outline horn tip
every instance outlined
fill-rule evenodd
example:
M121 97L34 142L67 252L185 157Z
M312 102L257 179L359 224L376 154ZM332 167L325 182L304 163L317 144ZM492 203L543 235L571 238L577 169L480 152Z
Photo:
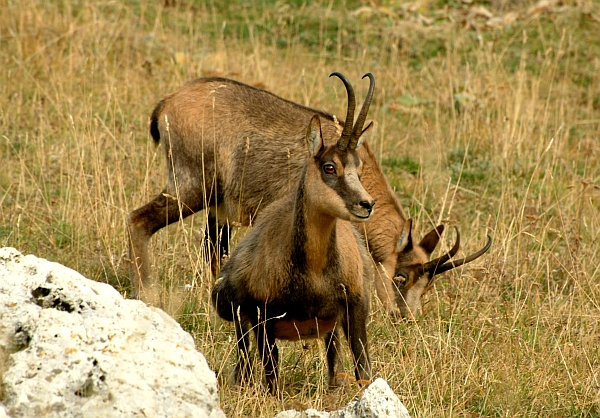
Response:
M488 233L487 238L488 236L488 241L485 247L485 252L487 252L491 246L492 242L493 241L491 236Z

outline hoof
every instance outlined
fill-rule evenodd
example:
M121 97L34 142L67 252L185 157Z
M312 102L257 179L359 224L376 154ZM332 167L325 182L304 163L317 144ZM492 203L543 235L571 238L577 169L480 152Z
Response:
M334 389L340 387L346 387L351 385L355 380L355 378L343 372L339 372L332 381L330 381L329 387L330 389Z

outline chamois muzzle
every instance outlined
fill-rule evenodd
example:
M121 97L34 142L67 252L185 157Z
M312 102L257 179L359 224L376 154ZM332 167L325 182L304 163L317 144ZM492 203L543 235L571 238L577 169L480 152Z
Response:
M359 206L365 210L367 211L364 215L356 213L355 214L358 218L366 220L370 217L373 211L373 208L375 204L374 200L367 201L369 200L364 200L360 202L359 201Z
M375 201L361 201L359 204L360 206L365 208L370 214L372 211L373 207L375 203Z

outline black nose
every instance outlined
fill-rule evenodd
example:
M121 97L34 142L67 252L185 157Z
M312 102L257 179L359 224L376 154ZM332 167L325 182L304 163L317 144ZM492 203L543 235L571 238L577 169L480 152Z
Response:
M368 210L368 211L370 214L372 210L375 203L375 201L370 201L372 202L366 201L362 201L358 204L362 207Z

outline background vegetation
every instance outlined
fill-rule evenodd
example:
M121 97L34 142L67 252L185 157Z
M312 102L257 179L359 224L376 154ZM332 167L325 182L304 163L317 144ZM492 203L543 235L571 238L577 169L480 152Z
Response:
M305 1L147 1L0 0L0 244L68 265L92 279L109 283L128 296L126 215L161 191L166 171L162 149L154 147L148 133L149 115L158 100L193 78L206 75L226 76L268 89L281 96L338 114L343 113L345 97L340 85L327 77L334 70L348 75L363 98L367 83L358 81L367 70L377 76L377 90L370 114L378 126L371 142L406 211L415 219L419 235L438 222L461 227L464 253L483 246L487 232L495 239L489 254L465 268L445 274L426 298L425 315L415 323L392 323L374 298L369 332L375 373L385 378L415 417L511 416L599 417L600 409L600 6L592 0L534 1L527 0ZM336 409L359 394L357 386L327 392L322 344L282 344L283 401L265 394L258 366L255 385L243 389L225 384L234 359L233 328L216 318L209 304L210 275L201 246L204 213L159 232L153 240L154 267L170 297L168 309L195 338L198 347L219 374L221 403L228 416L271 416L288 407ZM451 232L441 250L454 241Z

